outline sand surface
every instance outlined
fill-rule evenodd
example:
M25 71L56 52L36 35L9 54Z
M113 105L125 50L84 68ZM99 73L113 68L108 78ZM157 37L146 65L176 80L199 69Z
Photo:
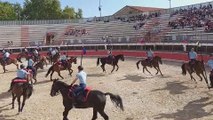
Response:
M152 68L148 69L153 73L153 77L147 73L143 73L141 67L139 71L136 67L136 63L138 59L127 59L124 61L119 61L120 69L116 72L110 73L112 66L106 66L107 73L103 73L100 66L96 67L96 58L85 58L83 64L84 68L88 75L87 81L89 86L95 89L105 92L110 92L114 94L118 94L122 97L125 111L124 112L114 107L109 97L107 97L107 102L105 110L111 120L184 120L209 120L213 119L213 91L206 88L206 85L203 80L202 82L198 81L197 85L189 79L189 76L182 76L181 71L180 64L174 64L171 62L168 64L164 64L160 66L164 76L154 75L156 71ZM52 83L49 79L44 77L49 66L43 70L39 70L38 77L38 83L34 87L34 91L30 99L27 100L23 113L17 114L17 102L15 102L15 109L11 109L11 93L7 92L10 82L16 75L16 69L14 65L7 66L8 72L4 74L1 67L0 70L0 120L62 120L63 116L62 115L64 108L62 104L62 96L60 95L53 97L50 96L50 91ZM91 120L93 112L91 108L87 109L72 109L69 113L68 118L71 120ZM62 81L70 84L77 71L77 65L73 65L74 72L72 77L68 76L68 71L63 71L62 76L66 77ZM98 120L103 120L103 119L98 113ZM55 72L53 78L59 78ZM79 65L79 58L78 63Z

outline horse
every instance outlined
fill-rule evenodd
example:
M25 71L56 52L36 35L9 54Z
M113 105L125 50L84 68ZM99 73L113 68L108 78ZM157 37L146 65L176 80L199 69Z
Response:
M162 64L162 62L161 57L157 56L153 57L153 58L150 62L150 64L147 59L143 60L139 60L136 64L138 69L139 69L139 64L140 62L143 67L143 73L145 72L144 69L145 70L152 75L151 72L146 68L148 67L152 67L152 66L157 70L156 75L160 72L161 76L163 76L163 75L160 69L159 64L159 63Z
M62 70L68 70L69 71L69 75L71 76L73 72L72 68L71 70L72 64L73 61L75 65L76 63L77 65L77 58L75 57L71 57L71 58L67 60L67 62L65 66L61 65L61 63L59 62L55 62L49 69L46 75L45 74L46 77L50 74L50 79L52 82L52 76L55 71L56 71L61 78L64 79L61 75L60 72ZM51 72L51 75L50 73Z
M13 81L14 83L11 90L12 92L12 109L14 109L14 102L17 97L18 105L18 112L22 112L25 104L26 99L29 99L32 94L33 90L33 88L32 84L29 84L27 80L15 80ZM23 96L23 97L22 106L21 104L21 100L20 102L21 96Z
M101 113L99 114L106 120L110 119L109 118L105 112L104 110L106 103L106 96L109 95L112 102L115 103L114 105L122 110L124 110L123 103L122 104L122 99L119 95L115 95L111 93L104 93L98 90L90 90L90 92L88 93L86 101L80 104L74 105L73 104L74 99L69 95L70 91L70 86L62 81L54 80L52 86L50 94L52 97L57 95L57 94L59 91L62 95L63 99L63 104L65 108L63 114L63 120L68 120L67 116L69 111L75 106L75 108L81 108L79 109L88 108L93 108L93 115L92 120L98 119L97 118L97 113Z
M189 63L183 63L181 67L182 69L182 73L184 76L185 74L186 76L187 70L190 76L191 80L194 80L195 83L197 83L196 80L192 75L193 72L195 72L200 79L201 82L203 79L204 78L207 85L209 88L208 83L206 72L204 65L204 63L205 62L196 60L193 66L193 68L192 70ZM202 78L201 76L202 74Z
M118 63L119 59L120 60L124 61L124 55L120 54L119 55L115 55L113 59L111 60L110 61L108 57L97 58L97 67L99 64L101 60L102 65L101 66L101 67L104 73L105 72L106 72L105 68L105 64L108 64L113 66L113 68L111 72L111 74L114 70L116 65L117 69L116 70L117 72L119 68Z
M13 58L9 58L6 62L6 64L4 58L2 58L4 57L0 58L0 63L3 67L4 72L5 74L6 70L5 66L8 65L13 64L17 66L17 70L19 68L18 65L17 61L18 63L17 59Z

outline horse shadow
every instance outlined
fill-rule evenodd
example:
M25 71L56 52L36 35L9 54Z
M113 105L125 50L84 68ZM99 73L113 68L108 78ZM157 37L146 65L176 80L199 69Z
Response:
M204 97L200 98L200 99L189 102L188 104L184 106L182 110L177 110L177 112L169 114L163 113L162 113L158 115L155 115L157 116L153 119L165 119L182 120L188 120L197 119L209 116L212 116L213 117L212 115L213 109L212 109L208 112L204 110L204 106L205 107L212 104L213 103L212 99L211 101L208 100L211 100L207 97Z
M126 75L124 76L125 78L117 80L118 81L120 81L129 80L133 82L139 82L146 81L144 80L148 78L137 75Z
M7 117L13 117L19 115L17 114L13 115L0 115L0 120L14 120L16 119L11 119ZM11 110L9 108L5 108L11 105L11 103L3 106L0 106L0 113L4 111Z
M88 77L102 77L106 75L103 74L87 74Z
M166 87L159 89L152 90L152 92L160 91L167 90L168 90L170 94L174 95L179 94L181 94L186 93L184 91L191 88L188 87L183 85L184 82L175 81L173 82L168 82L166 83Z
M0 101L2 99L9 98L11 95L11 93L6 91L7 92L2 92L0 95ZM9 90L9 87L8 88Z
M11 110L8 108L4 108L10 106L12 103L2 106L0 106L0 113L4 111Z
M46 80L42 81L39 81L35 83L35 85L44 84L51 82L53 81L50 80Z

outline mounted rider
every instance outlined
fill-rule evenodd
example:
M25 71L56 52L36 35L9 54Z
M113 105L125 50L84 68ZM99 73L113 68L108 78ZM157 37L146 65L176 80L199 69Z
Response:
M197 57L197 54L194 50L194 48L191 48L191 50L188 54L189 60L189 64L192 71L194 66L194 65L197 60L196 61Z
M12 80L10 86L10 87L8 91L9 93L11 91L14 84L15 84L14 80L19 79L23 80L27 80L27 83L29 83L28 74L30 74L30 73L26 71L25 67L22 63L20 66L20 68L17 72L17 77Z
M60 59L61 62L64 67L66 68L67 64L67 56L65 52L64 52Z
M73 93L72 93L75 98L75 102L77 103L81 101L80 97L79 99L78 96L82 91L83 93L86 87L86 83L87 75L83 70L83 67L82 66L78 66L78 72L75 79L72 81L71 86L73 86L76 81L79 80L79 86L78 86L74 89Z
M154 53L150 47L149 49L146 53L147 57L146 61L148 62L151 67L152 67L152 63L151 65L152 60L154 57Z
M211 84L210 88L213 88L213 54L210 54L210 58L207 63L211 70L210 73L209 77L210 79L210 86Z
M108 50L108 59L111 63L112 65L113 63L114 57L112 53L112 48L111 48L109 49Z
M10 53L8 51L4 50L3 54L3 58L6 65L7 62L10 58Z
M23 51L27 56L28 54L28 49L25 47Z
M37 49L35 48L33 51L33 56L35 57L35 61L39 60L39 53Z
M35 76L36 72L35 68L34 67L34 62L32 58L33 57L29 57L28 59L27 68L28 69L32 70L33 74L33 78Z

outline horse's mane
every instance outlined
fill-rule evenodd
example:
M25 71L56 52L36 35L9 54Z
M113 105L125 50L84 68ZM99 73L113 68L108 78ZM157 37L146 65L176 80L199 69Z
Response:
M63 86L68 87L70 86L66 83L58 80L56 80L55 83L56 83Z

